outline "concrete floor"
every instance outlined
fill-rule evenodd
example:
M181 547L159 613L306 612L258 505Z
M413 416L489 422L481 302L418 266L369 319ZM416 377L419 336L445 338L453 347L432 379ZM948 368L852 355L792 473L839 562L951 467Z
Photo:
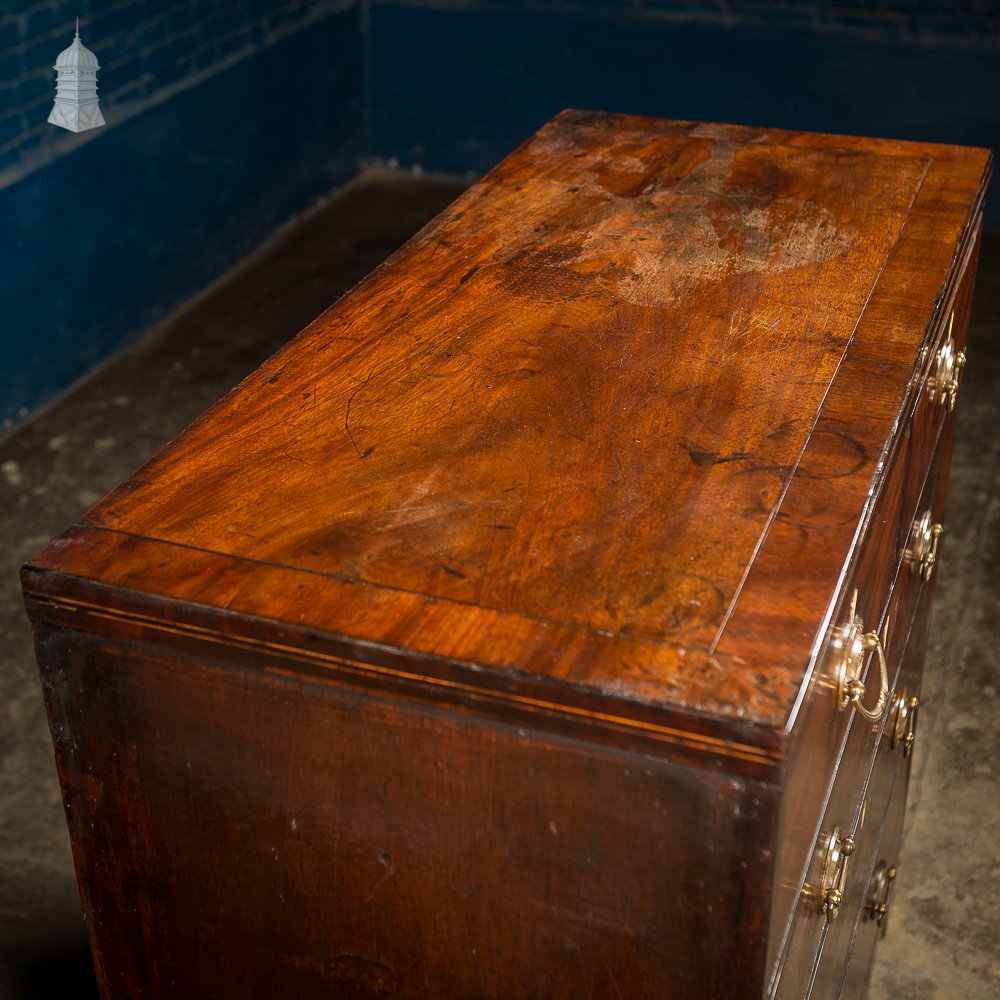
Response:
M18 566L275 350L461 191L460 182L370 172L271 241L261 252L163 326L0 443L0 536L8 541L0 556L0 972L0 999L95 995L57 780L17 577ZM870 996L898 999L1000 997L1000 959L995 926L1000 907L1000 736L996 650L1000 645L1000 617L993 609L1000 589L1000 338L1000 239L999 233L984 243L952 476L924 703L937 702L938 713L922 710L911 799L913 806L888 936L881 944Z

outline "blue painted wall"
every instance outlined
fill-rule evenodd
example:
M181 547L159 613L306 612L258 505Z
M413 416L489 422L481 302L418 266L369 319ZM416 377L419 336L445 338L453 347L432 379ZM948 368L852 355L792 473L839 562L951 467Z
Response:
M0 420L8 426L51 398L235 264L283 222L356 173L363 154L361 15L357 2L310 3L251 0L168 2L162 3L24 3L19 16L0 16L0 45L7 40L6 97L0 111ZM54 56L73 39L71 11L81 8L81 35L102 61L99 84L106 127L76 136L44 123L52 104ZM19 122L15 138L3 141L3 122Z
M42 405L244 257L279 225L355 173L367 158L461 175L487 169L553 114L569 106L677 117L1000 146L1000 0L282 0L0 0L0 429ZM72 36L72 17L80 14L83 39L101 58L100 91L107 127L77 137L45 124L53 94L52 62ZM1000 197L988 204L988 223L1000 226Z
M995 0L641 0L571 0L547 3L528 0L437 0L408 3L372 0L368 43L373 156L446 172L488 168L551 115L568 106L673 117L1000 147L1000 3ZM1000 198L992 199L989 221L1000 226Z

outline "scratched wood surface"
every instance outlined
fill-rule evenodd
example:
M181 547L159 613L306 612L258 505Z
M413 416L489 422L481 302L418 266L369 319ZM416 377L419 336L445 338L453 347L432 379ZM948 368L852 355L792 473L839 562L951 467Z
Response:
M262 618L282 623L285 644L394 665L395 672L559 706L584 706L615 721L724 716L745 727L744 742L761 746L790 720L859 523L878 486L897 417L914 394L920 348L954 275L956 247L965 246L990 165L986 151L569 112L550 123L88 515L25 570L27 591L180 622L197 616L205 633L251 636Z
M880 825L859 820L902 808L899 756L879 748L881 728L833 707L824 641L855 589L868 628L885 620L890 674L917 690L930 591L904 565L902 551L918 508L940 513L954 420L926 392L935 353L949 330L964 345L989 153L969 149L567 112L547 126L25 568L23 577L99 983L104 997L152 996L521 997L801 997L828 938L826 987L835 984L861 904ZM831 822L859 836L842 928L830 933L804 883L815 884Z

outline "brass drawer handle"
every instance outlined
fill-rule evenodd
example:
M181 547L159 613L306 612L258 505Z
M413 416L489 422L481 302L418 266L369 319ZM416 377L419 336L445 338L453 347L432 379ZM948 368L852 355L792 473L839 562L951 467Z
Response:
M865 632L862 618L856 611L858 593L856 589L852 599L848 622L836 630L833 637L833 645L839 656L832 670L835 683L835 694L837 710L842 711L852 704L859 713L869 721L876 722L880 720L888 703L889 687L888 670L882 641L875 632ZM867 689L860 677L866 653L872 650L877 654L880 671L880 689L876 703L870 710L862 702ZM884 631L887 637L888 625L887 618Z
M891 903L891 894L897 874L896 868L888 866L885 861L879 861L873 873L870 885L869 897L865 905L866 916L876 921L882 929L882 934L885 934L889 910Z
M825 915L828 923L832 923L838 916L846 885L848 863L855 850L854 837L842 835L840 828L836 826L828 839L824 854L819 899L819 912Z
M930 387L932 398L936 399L939 405L945 406L950 413L954 408L959 387L959 376L966 363L966 355L961 351L957 351L952 333L954 318L953 309L949 321L948 331L944 342L938 351L934 377Z
M905 551L904 555L914 572L918 573L924 582L930 582L937 562L938 541L944 530L942 524L933 522L931 511L927 509L918 521L914 522L911 533L911 546Z
M905 687L895 700L892 716L892 724L890 736L890 748L895 749L901 745L904 758L909 757L915 740L915 733L919 700L917 696L909 696Z

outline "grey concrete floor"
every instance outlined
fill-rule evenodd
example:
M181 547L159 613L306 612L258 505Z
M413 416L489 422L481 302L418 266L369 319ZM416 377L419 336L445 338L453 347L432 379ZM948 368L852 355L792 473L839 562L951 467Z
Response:
M17 576L19 566L378 263L462 190L461 182L370 172L279 235L247 263L0 444L0 536L8 542L0 554L0 958L0 999L96 996L54 764ZM1000 910L1000 740L998 736L1000 616L994 607L1000 586L1000 241L999 233L984 242L952 475L925 696L938 710L923 712L915 756L911 812L888 936L881 943L870 996L890 998L1000 997L1000 958L995 927Z

